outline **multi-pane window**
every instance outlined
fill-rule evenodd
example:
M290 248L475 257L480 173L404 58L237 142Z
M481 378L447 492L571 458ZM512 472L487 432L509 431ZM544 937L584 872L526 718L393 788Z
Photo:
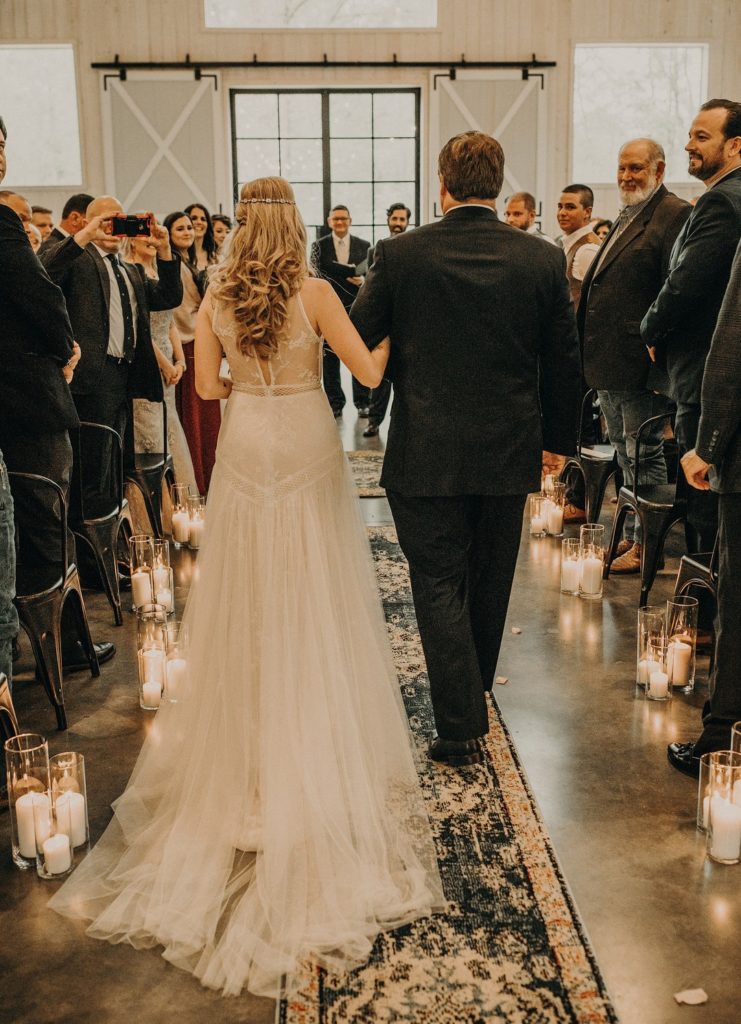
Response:
M433 28L437 26L437 0L406 0L402 3L394 0L283 0L204 0L205 24L207 28L300 29Z
M7 149L8 167L6 186L48 187L81 186L82 178L74 55L72 45L2 44L0 48L0 88L1 112L8 131Z
M676 45L665 44L585 45L575 47L573 103L573 179L590 184L613 183L620 144L637 137L651 137L663 146L667 157L666 181L678 183L689 181L685 146L689 127L700 105L707 97L707 46L703 44Z
M386 209L395 202L402 202L412 210L415 221L419 205L419 90L368 90L274 91L234 90L231 96L235 195L246 180L277 174L290 180L311 238L324 228L329 209L338 203L348 206L353 220L352 233L373 241L387 234Z

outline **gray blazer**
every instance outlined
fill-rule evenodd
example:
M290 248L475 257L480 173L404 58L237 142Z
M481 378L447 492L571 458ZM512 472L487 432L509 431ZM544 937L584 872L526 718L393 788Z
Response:
M710 479L712 489L720 493L741 493L741 242L736 251L731 274L706 362L702 383L701 414L696 449L701 458L712 464Z

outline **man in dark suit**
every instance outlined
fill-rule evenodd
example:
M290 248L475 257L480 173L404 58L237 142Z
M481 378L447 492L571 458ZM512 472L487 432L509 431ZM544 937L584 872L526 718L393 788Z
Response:
M701 388L701 414L696 444L682 459L683 470L691 486L705 493L710 486L719 498L719 514L716 643L710 698L703 708L703 731L695 743L671 743L668 748L669 761L678 770L695 777L699 774L699 757L710 751L729 749L732 724L741 719L741 491L741 243L736 252L729 281L705 365Z
M350 316L369 347L390 336L392 352L387 373L396 390L381 483L387 491L400 542L408 562L438 734L429 748L432 758L455 765L475 763L482 758L479 738L488 731L485 692L492 688L518 550L527 492L539 489L542 449L569 455L575 450L581 376L576 326L566 278L564 252L499 221L494 205L503 181L504 155L497 140L477 130L450 139L438 158L442 220L377 244L375 259Z
M14 193L6 194L0 201L0 304L4 313L0 336L0 444L9 470L34 473L53 479L67 494L69 489L72 461L72 451L68 432L79 424L68 383L78 356L61 289L53 284L33 253L23 226L31 218L31 208L26 200ZM57 503L19 490L16 499L16 519L22 526L19 568L32 585L46 585L58 576L61 554L59 549L60 515ZM89 665L72 632L65 629L63 655L67 672ZM99 661L107 661L116 650L111 643L96 644ZM4 144L5 128L0 121L0 137ZM5 632L0 622L0 637ZM4 167L0 165L0 181Z
M377 436L381 425L385 417L391 397L392 386L389 380L385 378L378 387L371 390L367 427L363 432L363 437L370 437ZM394 203L387 209L387 225L389 229L389 238L403 233L408 229L412 211L402 203ZM365 273L372 267L375 257L375 246L371 246L368 250L364 268Z
M645 420L667 410L667 400L646 386L651 363L640 335L640 322L660 290L668 271L671 251L679 231L689 215L691 206L668 191L662 183L666 167L663 148L651 139L641 138L626 142L619 151L617 181L622 208L582 283L577 319L582 345L584 374L587 385L597 390L611 445L615 448L626 484L631 484L637 429ZM661 484L667 481L663 447L663 424L658 422L644 439L641 455L641 484ZM616 573L639 573L641 565L640 525L637 518L630 539L623 540L611 568Z
M700 414L700 393L704 364L730 274L731 265L741 234L741 103L714 98L703 105L691 126L686 150L689 154L689 173L703 181L707 190L698 200L677 239L671 255L669 273L658 296L642 320L641 333L658 371L665 370L668 376L667 394L678 404L675 431L681 455L695 447ZM691 488L688 494L688 519L697 537L697 550L711 551L717 532L717 497L709 491L704 492ZM649 373L648 386L666 387L662 373Z
M351 218L348 208L343 205L335 205L326 220L331 232L312 244L311 262L319 276L328 280L348 312L364 279L357 272L357 266L365 262L369 247L368 241L350 234ZM346 401L341 385L340 360L325 343L323 353L323 380L326 393L335 416L340 417ZM367 417L370 394L370 390L353 378L352 383L353 401L361 417Z
M76 340L83 351L71 387L79 419L109 426L126 439L131 398L143 398L157 403L163 400L162 384L151 340L149 311L178 307L183 297L179 259L171 252L168 232L151 217L152 232L158 251L157 259L158 281L145 277L140 266L122 262L117 258L122 239L111 234L111 218L124 212L117 199L103 196L89 205L86 225L73 236L42 253L41 258L52 279L62 288ZM86 463L83 495L88 512L99 501L107 505L111 476L111 447L103 441ZM133 449L130 438L125 444L125 454L129 457Z
M74 235L85 226L87 209L94 197L86 193L79 193L71 196L64 205L59 225L54 227L42 245L42 249L53 247L69 237Z

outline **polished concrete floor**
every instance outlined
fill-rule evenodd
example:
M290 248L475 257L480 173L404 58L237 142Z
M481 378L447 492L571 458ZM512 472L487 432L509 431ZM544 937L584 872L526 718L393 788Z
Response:
M651 705L634 694L634 641L638 586L636 577L610 580L602 602L588 603L559 594L559 544L553 539L531 541L525 532L499 669L508 684L496 687L497 698L553 840L554 847L623 1024L737 1024L741 1017L741 929L741 867L721 867L705 861L703 838L694 830L695 784L672 770L666 762L665 743L696 734L705 689L662 706ZM224 1001L151 953L87 940L82 927L46 911L45 902L56 886L14 868L9 859L9 820L0 814L0 1021L15 1024L89 1024L187 1024L274 1021L274 1004L249 996ZM98 681L83 674L69 677L65 691L71 728L66 736L56 732L53 713L32 675L27 642L17 667L16 704L23 728L47 734L52 752L73 748L86 755L92 832L97 838L109 818L109 805L124 786L152 718L137 707L132 616L117 630L103 595L90 592L86 603L96 639L115 639L120 650ZM348 411L339 425L345 448L382 447L382 440L364 441L354 411ZM656 583L651 601L669 596L681 542L673 536L667 566ZM706 989L710 1002L700 1007L677 1007L672 993L695 986ZM195 566L189 554L179 559L177 598L181 609ZM390 522L386 501L368 499L362 503L368 522ZM606 505L603 521L608 523L613 506Z

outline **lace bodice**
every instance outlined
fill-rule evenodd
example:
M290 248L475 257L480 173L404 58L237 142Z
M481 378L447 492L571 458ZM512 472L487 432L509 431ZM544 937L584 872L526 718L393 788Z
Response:
M289 300L289 314L285 334L275 351L267 360L245 355L239 350L236 325L228 307L218 301L215 305L212 326L223 347L230 369L234 390L270 396L287 395L320 388L321 384L322 340L314 331L306 315L300 294Z

